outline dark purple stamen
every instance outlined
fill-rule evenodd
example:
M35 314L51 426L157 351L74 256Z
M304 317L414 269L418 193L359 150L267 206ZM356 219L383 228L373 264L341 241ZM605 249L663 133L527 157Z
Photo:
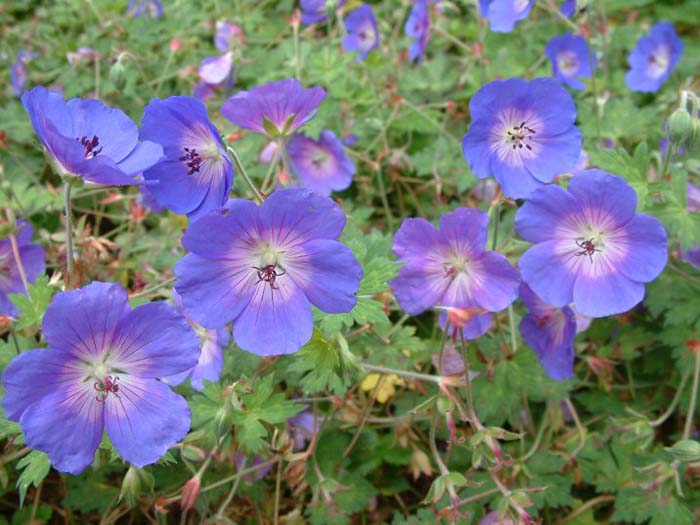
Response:
M202 157L197 153L196 149L192 148L184 147L185 154L178 159L186 164L185 165L189 168L188 175L191 175L196 172L199 172L201 165L203 161Z
M525 120L518 126L514 126L512 131L506 131L512 144L512 150L521 149L524 147L529 150L533 148L525 141L529 140L532 141L531 135L537 134L535 130L525 125Z
M102 147L96 148L99 144L99 140L97 136L93 135L92 139L89 139L85 136L75 139L80 141L83 146L85 150L85 158L89 159L93 158L99 154L103 149Z

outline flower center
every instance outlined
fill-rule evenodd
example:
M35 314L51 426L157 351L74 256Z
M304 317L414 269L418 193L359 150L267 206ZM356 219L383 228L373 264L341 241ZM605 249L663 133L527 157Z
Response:
M188 169L189 167L188 176L200 171L200 169L203 159L197 151L193 148L184 147L185 155L181 156L178 160L184 163Z
M602 250L600 249L603 245L600 238L591 237L589 238L579 238L575 240L577 250L574 255L577 257L585 256L589 258L590 262L593 263L593 256L597 253L602 253Z
M662 76L667 71L670 61L670 51L667 45L662 45L656 49L650 54L648 59L649 67L649 73L655 78Z
M328 153L322 150L317 150L314 154L311 160L311 163L314 168L319 170L324 167L327 163L330 157L329 157Z
M97 380L93 385L93 388L98 392L96 396L96 401L101 403L105 401L111 392L115 397L119 397L118 394L119 391L118 376L107 375L102 378Z
M461 257L456 257L450 261L443 264L443 268L445 277L452 279L456 278L459 273L467 273L468 260Z
M578 69L578 61L573 53L566 52L564 53L560 53L557 57L557 63L558 67L563 74L569 76L575 73Z
M511 146L513 150L525 148L529 150L532 150L531 144L533 140L532 136L537 132L526 125L526 121L522 121L519 125L513 127L509 130L506 131L507 135L506 139L506 143Z
M262 283L269 283L271 290L280 290L276 283L277 278L286 274L286 270L280 266L279 253L266 243L263 247L259 255L259 266L253 266L252 269L256 272L258 280L257 280L256 284Z
M85 152L85 159L91 159L98 155L103 149L103 147L98 147L100 143L98 138L95 134L90 140L85 136L76 139L83 145Z

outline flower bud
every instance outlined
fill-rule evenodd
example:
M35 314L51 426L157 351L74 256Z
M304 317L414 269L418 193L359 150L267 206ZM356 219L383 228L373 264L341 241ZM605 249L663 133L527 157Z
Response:
M125 499L132 507L136 503L143 489L152 490L154 483L153 475L143 469L131 465L124 478L122 484L119 498L120 500Z
M700 119L696 118L693 118L691 124L691 129L685 143L687 151L691 152L695 152L700 150Z
M227 435L230 431L231 427L233 423L233 418L231 412L228 407L224 406L218 410L214 418L214 433L217 439L221 438Z
M700 443L692 440L682 440L675 444L671 447L667 447L665 450L671 454L674 458L683 462L693 462L700 461Z
M667 122L667 127L669 140L674 144L678 146L682 145L690 134L692 126L692 120L690 115L687 110L683 108L679 108L672 113Z
M121 53L117 58L116 62L112 65L109 71L109 79L119 91L126 86L127 82L126 70L123 63L124 53Z
M201 486L200 480L198 476L195 476L188 480L183 486L181 490L181 496L180 505L182 510L187 511L193 507L200 492Z

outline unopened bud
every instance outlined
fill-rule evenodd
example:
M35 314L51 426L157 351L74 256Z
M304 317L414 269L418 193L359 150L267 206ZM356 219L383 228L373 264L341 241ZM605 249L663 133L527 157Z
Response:
M152 490L154 483L154 479L152 474L145 470L131 465L124 478L122 484L119 498L120 500L125 499L132 507L136 503L143 489Z
M219 409L214 417L214 433L217 439L226 436L230 432L233 422L233 417L228 402L224 406Z
M191 509L194 505L199 495L201 487L199 476L195 476L188 480L183 486L181 490L181 498L180 503L181 509L186 511Z
M179 37L175 37L173 38L172 38L169 44L169 50L173 53L180 51L183 45L182 41Z
M667 122L668 136L670 141L677 146L683 145L687 138L691 134L692 126L692 120L691 116L685 108L679 108L672 113Z
M115 62L111 67L109 71L109 79L119 91L126 86L127 82L126 69L123 62L125 55L123 52L117 58Z
M671 447L667 447L665 450L671 454L674 458L683 462L693 462L700 461L700 443L692 440L682 440Z
M686 139L685 143L686 149L690 152L695 152L700 150L700 119L696 118L692 118L690 133Z

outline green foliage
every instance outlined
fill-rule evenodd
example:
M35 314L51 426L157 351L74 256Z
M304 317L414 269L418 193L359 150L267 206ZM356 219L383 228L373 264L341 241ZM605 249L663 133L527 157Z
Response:
M41 482L42 482L49 472L51 464L46 454L38 451L32 451L20 460L16 467L22 471L17 481L17 485L20 501L20 506L23 504L27 491L30 486L38 487Z
M227 97L268 81L297 77L306 86L322 86L328 93L315 116L299 130L314 138L326 129L358 140L345 148L357 167L352 187L331 195L348 217L341 241L350 247L364 270L353 310L332 315L315 309L311 341L293 355L265 358L242 351L233 340L225 350L222 377L197 393L187 381L175 388L191 407L191 432L145 470L124 463L105 432L94 465L78 477L52 472L45 453L26 450L21 425L0 415L0 491L5 506L0 525L63 521L77 523L167 521L310 524L391 523L395 525L478 524L487 512L498 509L514 520L521 504L535 523L693 525L700 502L688 464L698 460L698 440L681 438L687 421L694 436L700 420L700 406L691 404L693 373L700 332L700 269L682 259L684 251L700 244L700 213L688 210L688 184L700 184L700 161L691 144L667 157L658 144L686 89L696 90L700 17L695 0L664 2L645 0L578 1L579 11L567 21L556 12L561 2L537 2L511 33L495 33L478 13L476 1L430 2L431 32L425 59L417 64L406 60L410 38L403 32L413 0L372 1L382 44L363 61L342 50L346 16L362 1L328 2L328 22L293 27L298 1L165 1L162 20L127 16L123 2L68 0L61 2L5 1L0 9L3 16L0 64L7 73L22 49L40 54L27 64L27 86L48 85L70 97L95 98L124 111L138 124L149 99L190 94L200 80L196 67L206 57L221 55L212 40L218 21L236 22L243 35L231 42L236 85L218 87L205 105L224 142L234 145L251 180L266 193L296 177L287 157L271 167L257 159L270 138L237 128L219 112ZM496 78L551 76L552 69L542 50L551 38L567 31L585 36L599 62L584 90L571 90L590 166L623 177L637 193L637 211L660 218L668 234L669 260L666 270L646 287L643 304L628 313L597 320L576 336L574 378L561 383L548 378L517 330L526 309L517 299L509 310L495 313L494 327L469 345L470 390L460 374L439 379L434 361L443 341L436 311L406 316L388 285L400 268L391 246L403 219L422 216L436 225L441 215L462 205L489 212L489 241L515 265L528 246L516 233L513 220L523 201L505 199L473 174L463 155L460 141L472 122L470 102L479 88ZM143 207L139 188L82 186L73 191L75 286L95 281L123 283L133 306L172 298L173 268L185 252L181 240L190 220L170 211L155 213ZM5 73L0 79L0 208L30 222L47 255L47 273L30 285L29 295L11 294L20 315L0 320L0 372L22 351L49 346L39 329L51 297L65 286L65 242L61 183ZM626 88L627 56L641 35L661 19L674 22L686 50L664 87L655 93L633 93ZM277 460L270 472L235 479L241 454L250 465ZM252 192L237 171L230 197L252 199ZM185 516L182 486L203 488ZM377 385L392 384L381 398L362 382L370 372ZM688 117L675 117L671 132L678 137L688 133ZM262 124L271 136L283 134L291 120L278 127L268 120ZM94 48L98 58L66 58L80 48ZM564 185L577 174L562 173L556 184ZM451 490L465 503L455 511ZM45 478L35 507L32 494Z
M336 394L341 395L345 393L347 389L358 377L358 367L355 357L348 351L347 343L340 335L335 341L325 337L319 330L315 330L311 340L292 357L292 361L288 369L289 372L302 374L300 385L304 393L314 393L321 392L327 389Z
M16 330L32 327L36 325L40 325L45 311L50 302L54 292L54 288L50 285L48 276L42 274L34 283L29 285L28 290L28 296L17 294L11 296L11 299L20 312L16 326Z
M263 422L274 425L283 423L303 409L301 405L289 400L281 393L274 393L274 374L270 374L265 377L257 380L252 384L250 393L242 395L240 399L241 405L233 410L233 423L236 429L239 442L243 449L252 453L258 452L264 444L264 438L268 436L268 431Z

